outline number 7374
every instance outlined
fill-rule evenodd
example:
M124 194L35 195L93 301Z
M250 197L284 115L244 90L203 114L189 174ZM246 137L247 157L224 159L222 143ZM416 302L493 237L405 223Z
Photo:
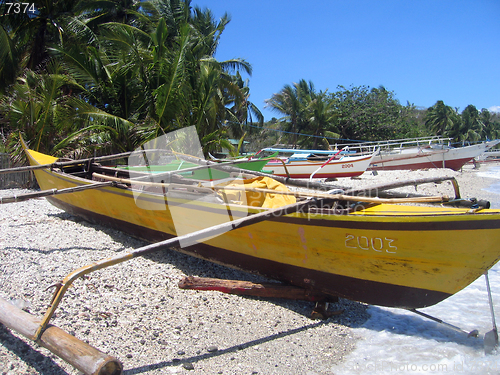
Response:
M24 13L31 12L35 13L36 9L35 8L35 4L33 3L8 2L7 2L5 4L7 8L6 14L16 13L16 14L20 13Z

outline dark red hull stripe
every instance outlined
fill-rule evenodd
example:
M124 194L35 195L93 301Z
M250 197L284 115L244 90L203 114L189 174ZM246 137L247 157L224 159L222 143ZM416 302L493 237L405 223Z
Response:
M357 171L359 172L341 173L318 173L314 175L314 179L321 178L337 178L356 177L361 175L366 171ZM290 173L290 178L306 179L310 178L310 174L306 174L308 173L302 174ZM289 176L285 173L281 174L275 174L276 176L287 177Z
M180 250L184 253L224 265L292 284L307 289L313 289L324 293L370 304L393 307L408 308L420 308L433 305L447 298L449 294L441 292L395 285L365 280L317 271L254 257L200 243ZM132 236L151 242L161 241L173 237L171 235L91 212L58 200L53 197L46 198L53 204L71 214L78 216L95 223L120 230Z
M439 161L433 162L428 161L426 162L416 162L411 164L405 165L384 166L384 162L371 163L367 170L414 170L430 168L443 168L443 162ZM445 165L444 168L449 168L453 170L459 170L464 164L473 159L472 157L470 158L458 159L445 161Z
M316 220L312 221L307 219L290 217L277 217L270 220L307 226L308 225L352 229L379 230L408 231L438 231L461 230L500 229L500 220L480 220L441 222L391 222L374 222L333 220Z

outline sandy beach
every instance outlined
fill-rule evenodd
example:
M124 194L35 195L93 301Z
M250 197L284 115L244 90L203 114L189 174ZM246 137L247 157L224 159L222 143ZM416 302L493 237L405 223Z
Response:
M93 273L72 285L51 323L104 352L121 359L127 374L332 374L331 368L341 363L356 344L356 335L351 328L361 325L368 317L365 304L344 300L330 306L330 310L344 310L343 314L322 321L309 319L314 303L310 302L244 297L208 291L179 290L177 284L185 275L256 281L264 279L216 265L172 251L168 251L137 259ZM73 270L125 250L139 247L146 244L118 231L87 223L52 206L44 199L34 199L26 202L2 205L0 211L0 297L14 302L36 316L41 317L50 301L52 289L46 290ZM48 351L0 325L0 374L80 374L75 369ZM493 183L494 179L478 176L478 171L485 171L491 165L482 165L478 170L467 164L460 172L440 169L367 173L356 179L341 179L332 183L346 187L361 187L401 180L440 176L453 176L459 182L462 198L472 197L499 202L499 195L482 190ZM397 189L401 191L431 195L454 195L450 182ZM0 191L0 196L10 196L27 191L13 189Z

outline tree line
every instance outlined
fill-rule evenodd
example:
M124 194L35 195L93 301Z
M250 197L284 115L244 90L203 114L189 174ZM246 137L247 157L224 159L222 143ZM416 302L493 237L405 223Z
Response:
M0 1L0 117L1 135L0 150L19 154L19 133L23 135L33 149L58 156L80 157L133 150L145 142L162 134L195 124L205 153L231 147L228 138L246 137L258 146L257 140L266 140L265 146L280 142L305 147L323 147L337 139L377 140L438 134L463 141L497 138L500 127L498 115L469 106L461 113L440 102L428 109L421 109L409 104L402 106L392 92L383 87L338 87L336 92L316 90L313 83L304 80L286 85L265 103L280 116L265 123L258 107L250 101L249 81L242 76L251 76L252 68L250 62L239 58L219 62L214 56L230 18L226 13L217 20L210 10L192 6L191 0L152 0L146 1L124 0L55 0L50 2L36 1L27 9L17 12L4 1Z
M277 93L267 100L267 106L284 117L267 124L272 129L283 129L287 131L275 136L275 142L303 148L327 146L333 142L339 143L355 140L374 141L392 139L432 136L440 136L453 139L455 143L470 143L482 140L500 138L500 115L484 109L480 111L473 105L469 105L460 113L458 108L453 109L440 100L430 108L419 108L409 103L403 105L395 98L395 94L382 86L375 88L364 86L349 87L339 86L335 92L316 90L313 83L304 79L291 85L287 84Z

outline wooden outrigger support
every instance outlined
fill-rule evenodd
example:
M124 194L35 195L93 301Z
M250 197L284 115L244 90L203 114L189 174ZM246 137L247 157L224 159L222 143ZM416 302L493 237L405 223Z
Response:
M280 216L299 211L301 209L313 204L313 199L304 201L261 212L253 215L207 228L191 233L142 247L101 260L89 265L80 268L67 275L56 290L50 307L47 311L35 335L35 340L39 339L46 328L48 324L65 293L74 281L81 277L94 271L124 262L133 258L173 247L180 247L184 241L201 241L209 237L223 233L233 229L253 224L264 220L272 216Z

